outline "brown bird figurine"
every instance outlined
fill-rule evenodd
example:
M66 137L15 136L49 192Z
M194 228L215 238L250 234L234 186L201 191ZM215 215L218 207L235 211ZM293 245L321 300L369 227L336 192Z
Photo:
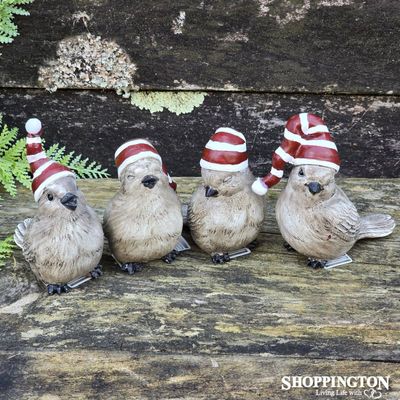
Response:
M24 256L38 280L46 285L49 294L66 292L86 281L101 275L101 268L99 264L102 255L103 245L103 232L101 224L95 213L87 204L83 195L77 187L74 173L64 166L47 158L41 144L42 125L38 119L34 118L27 121L26 125L27 137L27 157L33 177L32 188L35 200L38 204L38 209L35 216L18 225L14 237L15 242L22 250Z
M162 259L169 264L174 260L179 251L175 249L181 239L183 220L180 201L175 191L176 185L169 176L159 154L151 143L143 139L135 139L120 146L115 153L115 160L121 185L120 189L110 202L104 214L104 230L114 257L122 270L132 274L141 268L143 263L153 260Z
M315 268L325 267L328 260L334 260L346 254L358 240L366 238L379 238L391 234L395 226L395 222L390 215L380 214L373 214L361 217L358 213L356 208L343 191L335 184L335 174L339 170L340 162L338 152L327 127L321 118L312 114L302 113L292 117L288 120L281 145L273 155L271 172L265 177L254 182L253 189L256 193L262 195L266 193L268 188L278 183L283 175L283 170L286 163L290 163L294 165L285 188L280 195L276 207L276 217L283 238L293 249L309 258L309 265Z
M193 239L202 250L210 254L214 263L222 263L242 253L231 253L246 247L255 240L260 231L264 218L264 199L252 192L251 187L254 177L248 166L248 159L246 145L246 140L243 134L231 128L219 128L207 143L200 162L203 183L193 194L188 207L188 222Z

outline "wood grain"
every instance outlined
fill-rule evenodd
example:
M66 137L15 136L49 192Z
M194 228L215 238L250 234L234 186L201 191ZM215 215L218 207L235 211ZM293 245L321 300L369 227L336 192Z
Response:
M43 121L45 131L44 136L49 145L56 142L103 164L115 177L114 152L124 142L133 138L144 137L152 141L165 161L173 176L195 176L200 174L199 162L204 145L219 126L230 126L242 131L247 139L250 163L256 175L265 175L270 169L271 156L282 140L285 122L290 116L299 112L314 112L324 117L336 141L342 161L341 174L346 176L395 178L400 176L400 150L397 130L400 125L399 98L391 96L334 96L222 93L208 93L203 104L191 113L178 116L167 111L152 114L148 111L140 110L121 97L110 91L101 92L64 90L53 94L38 90L0 90L0 110L5 116L5 121L11 126L19 126L21 138L24 133L24 124L28 117L37 116Z
M400 392L399 379L399 268L400 239L398 227L389 238L358 242L350 253L354 260L352 264L329 271L314 271L305 266L305 258L284 249L273 213L274 204L284 182L269 191L267 203L267 216L257 247L249 257L217 266L195 246L171 265L156 261L132 277L117 271L107 251L102 260L105 273L103 277L65 295L49 297L39 290L18 249L0 276L0 399L119 399L123 398L142 399L303 399L313 396L314 391L297 389L286 392L281 391L281 377L288 375L391 375L391 388L384 398L396 400ZM398 202L400 180L339 179L339 183L362 212L388 212L400 221ZM20 220L33 215L35 207L30 190L20 189L16 200L4 193L0 211L0 237L8 236ZM118 181L110 179L78 183L100 217L109 199L118 187ZM177 178L179 195L185 202L199 182L200 178ZM189 231L184 233L190 242Z
M173 265L154 261L138 275L130 276L117 272L109 255L105 254L103 261L105 272L104 277L64 296L48 297L43 294L33 302L11 314L9 303L18 299L23 293L12 287L5 287L0 300L9 307L2 315L0 350L27 352L39 347L44 351L101 350L124 350L132 352L195 354L253 354L266 353L278 356L350 360L399 361L399 326L398 257L400 246L398 227L390 238L358 242L350 254L355 261L352 265L329 271L313 271L305 266L305 257L285 251L272 212L273 205L280 188L271 190L268 202L268 216L257 248L250 257L219 266L213 265L207 256L194 246ZM340 181L341 185L363 212L372 211L389 212L399 221L400 215L395 194L399 191L400 180L362 180L352 179ZM20 190L17 202L6 196L0 211L1 235L9 234L18 221L33 214L33 203L30 191ZM117 183L113 180L82 181L80 186L100 216ZM0 274L0 281L12 282L11 276L25 284L17 286L26 294L36 290L33 286L29 288L32 277L24 272L26 266L19 251L15 251L16 264L10 263ZM184 200L200 180L194 178L179 178L177 183Z
M203 89L287 92L340 93L388 93L399 94L400 89L398 77L399 61L396 34L400 25L400 3L395 0L378 0L374 1L352 0L341 1L303 0L297 2L252 0L226 1L184 1L177 2L153 1L150 5L147 1L109 0L69 0L61 2L54 0L37 0L28 7L32 17L20 17L16 19L21 34L12 45L1 46L0 87L38 87L38 68L55 59L58 43L66 38L88 32L116 42L138 67L134 82L141 88L154 89L198 88ZM85 27L81 17L84 12L89 18ZM176 22L184 12L183 24Z
M384 399L393 400L398 398L400 388L398 383L400 376L397 364L389 363L361 362L353 361L300 360L288 357L277 358L267 354L254 356L224 355L143 354L112 350L106 351L98 350L82 351L59 351L0 352L0 360L2 367L0 371L0 397L8 400L31 399L130 399L134 400L153 399L233 400L266 399L275 400L316 398L315 393L316 389L293 389L289 391L280 390L282 376L301 375L305 376L314 374L323 375L373 375L390 376L391 387L389 392L384 391Z

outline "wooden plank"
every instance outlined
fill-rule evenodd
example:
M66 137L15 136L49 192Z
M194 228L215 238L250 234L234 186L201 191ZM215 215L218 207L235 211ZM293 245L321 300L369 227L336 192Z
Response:
M235 261L219 266L213 265L208 256L195 247L170 266L160 262L153 262L139 274L130 277L114 270L111 257L106 254L103 258L105 274L101 279L64 296L48 297L43 294L36 298L28 297L10 305L10 299L18 301L17 290L3 286L0 301L1 334L0 351L26 352L39 348L46 351L99 350L109 351L116 348L132 352L146 352L214 355L229 354L257 354L262 353L299 358L313 358L386 361L398 362L400 358L398 343L400 339L398 275L400 240L398 227L390 238L380 240L359 242L351 253L355 260L354 264L330 271L314 271L306 267L304 257L281 250L282 239L277 235L271 212L279 187L271 191L268 202L268 218L258 247L249 258ZM400 181L364 180L351 179L340 181L341 185L351 198L364 202L363 211L390 212L399 220L397 197ZM0 235L7 235L18 221L33 214L32 194L27 190L20 190L17 202L5 194L0 213ZM117 182L113 180L81 181L80 185L88 200L101 215L108 200L117 187ZM15 253L16 262L0 271L0 281L22 281L25 289L33 279L24 272L26 266L19 251ZM200 180L195 178L178 178L178 187L184 200ZM35 288L30 288L20 295L35 292Z
M56 53L58 44L69 37L89 33L116 42L138 68L133 80L141 88L156 89L198 88L202 89L329 93L400 93L398 76L399 64L397 42L394 37L400 26L400 3L395 0L364 1L360 0L303 0L294 2L271 0L210 1L148 2L82 0L77 1L37 0L27 8L31 11L31 17L20 17L16 19L21 34L12 45L1 46L0 87L38 87L39 68L57 57ZM86 82L83 78L79 87Z
M178 115L168 112L154 113L134 107L126 100L109 91L102 92L84 91L59 91L56 95L39 90L0 90L0 110L5 116L5 121L20 128L22 137L24 123L28 117L35 115L41 118L45 126L45 136L48 144L58 142L68 148L100 162L115 176L116 172L113 156L116 148L125 141L137 137L146 137L154 143L174 176L194 176L200 174L199 161L205 144L215 129L221 126L230 126L242 131L247 137L251 165L258 176L269 172L271 156L282 140L284 125L288 117L298 112L313 112L323 116L335 137L342 160L341 173L346 176L395 178L400 176L400 150L397 130L400 125L399 97L332 96L225 93L209 93L202 105L189 114Z
M180 355L170 354L166 355L140 354L114 350L107 351L95 350L61 352L56 351L4 352L0 353L1 366L0 377L1 398L9 400L26 399L80 399L84 398L97 399L202 399L206 400L239 399L245 400L267 398L271 400L316 398L316 388L305 389L293 388L288 391L282 391L282 377L287 376L390 376L390 390L382 390L383 399L396 400L400 394L398 365L391 363L357 362L351 361L301 360L290 358L276 358L266 354L262 356L248 356ZM360 389L362 398L367 398L362 394L365 389Z

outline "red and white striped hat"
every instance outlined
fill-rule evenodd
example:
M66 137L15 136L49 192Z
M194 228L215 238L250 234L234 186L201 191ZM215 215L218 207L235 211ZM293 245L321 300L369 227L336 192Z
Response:
M172 188L175 192L177 188L177 184L176 183L172 178L168 172L167 168L164 162L162 164L162 169L164 173L168 178L168 181L171 188Z
M26 147L27 159L30 165L31 174L33 174L32 189L35 201L38 202L43 192L48 185L54 182L58 179L67 176L75 177L75 174L68 168L48 158L45 153L42 147L41 134L42 136L42 125L39 119L31 118L26 122L25 127L27 132Z
M302 113L290 117L287 122L284 133L284 138L280 146L275 151L272 158L272 165L270 173L263 178L259 178L253 183L252 188L254 192L260 195L264 195L269 188L279 183L283 175L283 170L287 162L294 165L318 165L332 168L337 171L340 169L340 160L337 148L331 136L327 127L322 119L314 114Z
M207 143L203 151L201 160L200 161L200 167L216 171L237 172L248 168L248 158L246 144L246 140L243 134L231 128L222 127L217 130Z
M150 157L158 160L162 166L162 169L165 175L167 175L169 182L169 184L175 191L177 186L168 173L165 165L162 161L161 157L153 145L148 141L144 139L134 139L136 140L131 140L123 144L116 150L115 155L115 163L118 169L118 177L120 178L124 169L132 163L137 161L141 159Z

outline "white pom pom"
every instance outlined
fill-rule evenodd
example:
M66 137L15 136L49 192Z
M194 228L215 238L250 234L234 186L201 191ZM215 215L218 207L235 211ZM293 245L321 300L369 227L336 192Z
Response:
M258 178L252 185L252 189L254 193L261 196L266 194L268 190L268 186L265 185L261 178Z
M26 122L25 127L27 133L32 134L37 134L41 131L42 127L41 121L39 119L35 118L31 118Z

